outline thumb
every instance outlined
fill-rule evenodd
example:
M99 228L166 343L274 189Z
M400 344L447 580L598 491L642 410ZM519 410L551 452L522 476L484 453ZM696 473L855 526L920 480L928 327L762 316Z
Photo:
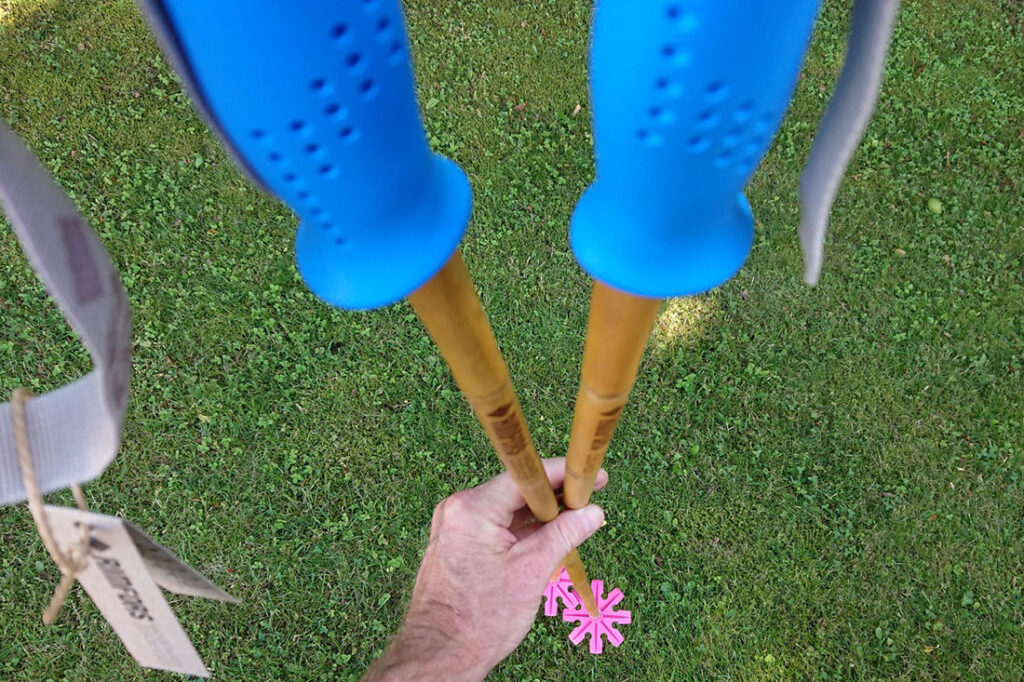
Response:
M520 542L519 547L524 554L536 556L538 561L551 566L547 570L548 575L561 563L565 556L587 539L601 526L604 520L604 512L597 504L590 504L578 510L567 510L562 512L554 519Z

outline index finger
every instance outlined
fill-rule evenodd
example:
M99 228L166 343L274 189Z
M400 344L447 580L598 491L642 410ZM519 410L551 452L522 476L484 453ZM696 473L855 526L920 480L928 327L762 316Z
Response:
M496 515L495 521L507 525L511 520L513 512L525 506L525 499L510 475L507 471L477 487L473 491L481 508ZM565 476L565 457L541 458L541 460L549 482L555 491L562 486ZM595 484L595 490L604 487L608 480L608 473L603 468L599 471Z

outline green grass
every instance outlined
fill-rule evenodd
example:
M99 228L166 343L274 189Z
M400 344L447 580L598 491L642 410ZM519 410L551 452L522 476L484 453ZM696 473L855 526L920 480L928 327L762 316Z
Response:
M915 1L902 8L879 107L835 204L823 282L813 291L799 284L797 179L843 54L848 4L827 3L789 116L748 191L759 225L752 258L736 278L710 295L668 304L650 344L631 403L607 458L612 483L600 496L610 523L582 549L590 573L622 588L635 618L622 648L595 658L567 643L567 625L540 618L525 642L492 676L496 679L1021 679L1024 674L1024 124L1024 10L1018 0ZM53 171L112 250L134 309L134 375L124 448L108 472L85 488L92 508L132 519L243 601L239 607L171 596L173 606L217 679L357 678L398 625L437 500L498 473L498 462L432 344L405 303L359 315L329 309L303 288L293 265L294 220L288 210L247 186L192 110L129 1L0 0L0 112ZM408 1L408 14L430 141L469 171L477 199L464 250L518 387L539 448L549 457L565 451L590 291L567 245L567 217L593 172L584 62L590 3L571 0ZM38 618L57 579L24 507L0 510L0 677L19 680L172 678L136 668L86 596L77 588L55 627L42 627ZM6 225L0 233L0 389L50 390L86 372L90 363L33 276ZM940 215L927 210L932 196L944 203Z

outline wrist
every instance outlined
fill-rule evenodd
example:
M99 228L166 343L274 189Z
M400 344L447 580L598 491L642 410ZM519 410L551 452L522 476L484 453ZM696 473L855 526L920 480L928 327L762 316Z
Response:
M482 680L500 658L496 658L474 641L471 633L465 631L466 615L447 611L438 604L425 613L414 607L410 609L401 632L416 649L431 649L430 654L440 670L448 671L451 676L445 679L460 680Z
M492 660L468 643L455 632L446 628L444 619L418 619L411 612L404 625L392 641L384 655L369 670L363 682L380 679L413 680L433 680L442 679L454 682L475 682L483 679L496 662Z

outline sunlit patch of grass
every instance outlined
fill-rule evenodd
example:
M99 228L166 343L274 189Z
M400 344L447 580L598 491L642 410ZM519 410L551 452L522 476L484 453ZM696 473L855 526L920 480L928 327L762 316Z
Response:
M40 11L54 8L57 4L57 0L0 0L0 29L11 26L26 20L32 15Z
M664 305L655 322L651 342L652 348L659 348L680 343L688 343L698 338L702 331L713 317L717 307L714 296L709 295L679 297L668 300Z

